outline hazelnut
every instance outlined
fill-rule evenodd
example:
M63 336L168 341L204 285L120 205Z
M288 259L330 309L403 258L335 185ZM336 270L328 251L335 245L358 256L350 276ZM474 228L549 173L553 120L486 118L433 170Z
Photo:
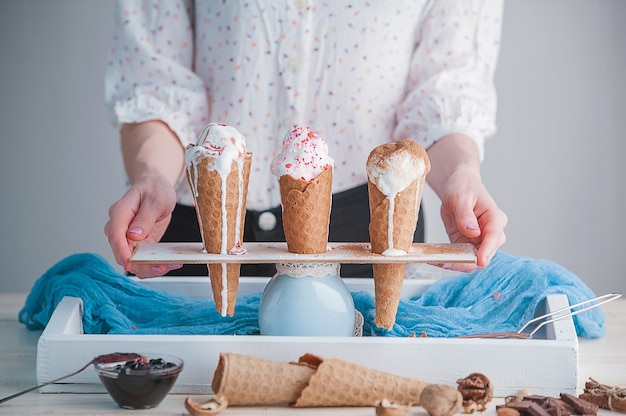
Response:
M430 416L451 416L457 413L460 409L463 402L463 396L457 389L452 386L435 384L431 384L424 388L420 397L420 405L427 411Z

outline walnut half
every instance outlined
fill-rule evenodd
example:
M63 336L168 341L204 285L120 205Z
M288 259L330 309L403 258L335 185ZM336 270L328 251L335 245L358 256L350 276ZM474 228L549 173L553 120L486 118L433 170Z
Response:
M457 380L458 388L463 397L463 406L466 413L472 413L477 410L477 411L482 412L486 410L486 404L492 400L493 396L493 387L488 377L480 373L473 373L466 377Z

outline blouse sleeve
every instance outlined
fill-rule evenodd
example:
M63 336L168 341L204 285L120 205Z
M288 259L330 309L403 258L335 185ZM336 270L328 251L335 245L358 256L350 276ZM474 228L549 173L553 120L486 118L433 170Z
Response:
M115 125L153 120L160 120L166 123L179 138L184 146L194 141L196 135L205 123L208 114L206 94L202 80L193 72L194 46L191 0L164 2L133 0L119 0L116 4L112 45L108 57L105 75L105 100Z
M408 137L413 138L427 148L440 138L451 133L463 133L472 138L479 148L481 161L484 157L484 139L495 133L496 95L493 79L499 51L503 5L503 0L459 0L455 1L435 1L431 3L418 32L417 46L413 55L409 77L407 95L397 110L398 124L393 136L398 139Z

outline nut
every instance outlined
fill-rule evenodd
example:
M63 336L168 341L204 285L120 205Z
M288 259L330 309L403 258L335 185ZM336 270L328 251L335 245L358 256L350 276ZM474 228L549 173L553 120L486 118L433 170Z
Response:
M195 401L190 397L188 396L185 401L185 407L189 412L193 416L208 416L217 415L227 408L228 404L228 400L222 396L217 397L213 397L207 401L200 403Z
M492 400L493 396L493 387L490 382L490 381L484 374L478 373L471 373L470 375L462 379L457 379L458 391L462 394L466 413L472 413L476 410L482 412L486 410L486 404Z
M424 388L420 397L420 405L427 411L430 416L451 416L457 413L460 409L463 402L463 397L461 393L452 386L435 384L431 384Z
M470 414L480 410L478 404L472 400L464 400L463 403L463 408L465 413Z
M502 407L497 409L497 415L500 416L520 416L520 412L518 410L511 408L506 407Z
M519 398L521 397L518 395L509 395L511 396L506 396L504 400L506 406L522 401L523 397Z
M391 402L387 399L383 399L376 403L376 416L404 416L408 415L411 407L411 403L405 405Z

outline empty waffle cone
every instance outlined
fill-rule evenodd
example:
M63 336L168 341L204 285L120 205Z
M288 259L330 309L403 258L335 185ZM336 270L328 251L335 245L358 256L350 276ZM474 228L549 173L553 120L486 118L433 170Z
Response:
M223 396L227 398L229 405L261 405L284 404L295 402L308 382L315 369L305 364L280 362L241 354L221 353L212 383L212 389L217 397Z
M422 391L429 383L365 367L349 362L337 359L323 359L312 354L304 354L297 363L280 362L241 354L221 353L212 383L212 389L216 397L224 398L231 405L264 405L289 404L295 407L371 406L375 406L383 398L395 403L418 405Z
M308 364L316 368L315 373L311 376L307 385L293 406L297 407L332 406L374 406L383 398L395 403L419 405L421 391L431 383L429 383L365 367L349 362L337 359L323 359L311 354L306 354L300 358L299 362Z
M207 156L200 159L196 168L187 170L189 183L195 192L196 212L200 226L204 250L212 254L228 253L242 244L246 207L246 202L251 160L251 154L248 152L240 172L236 161L232 162L231 169L226 178L225 195L223 200L222 178L217 171L209 168L213 163L213 157ZM236 302L240 272L240 264L209 264L209 273L216 309L224 316L228 315L233 316ZM226 224L222 224L225 212Z
M283 224L288 251L294 253L306 254L325 253L328 238L332 191L332 167L328 167L316 178L310 182L297 179L288 174L280 177L279 182L281 195Z

